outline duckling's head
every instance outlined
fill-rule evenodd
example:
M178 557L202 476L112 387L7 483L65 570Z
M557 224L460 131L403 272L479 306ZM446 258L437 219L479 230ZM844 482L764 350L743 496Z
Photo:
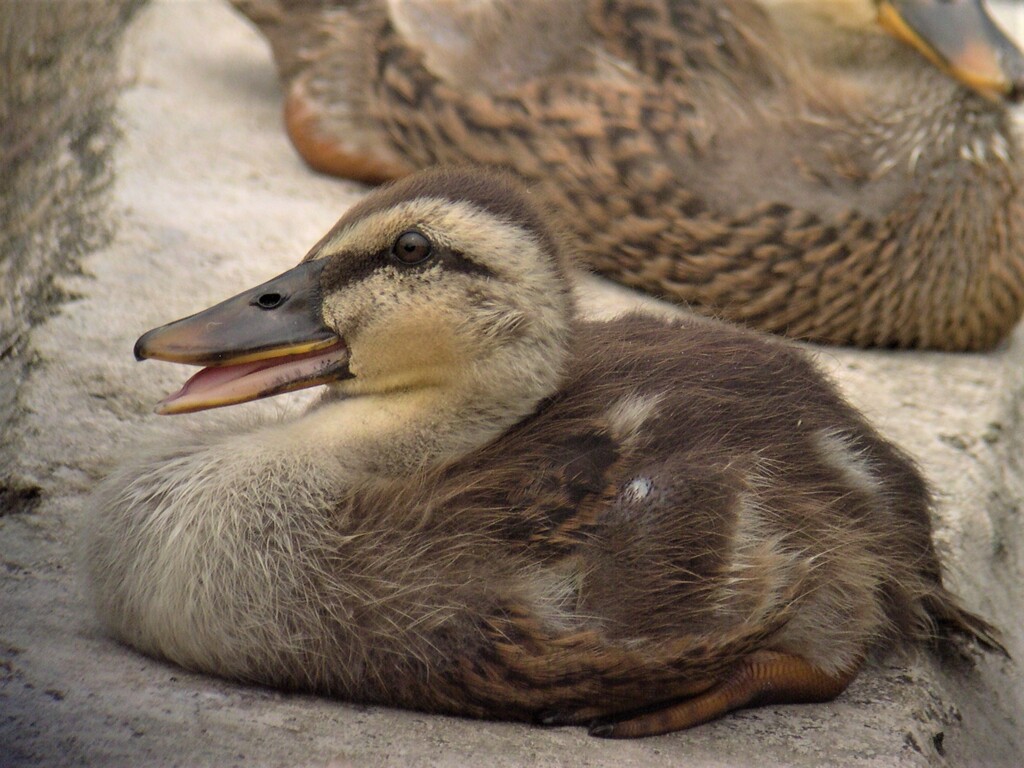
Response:
M570 337L572 302L562 245L525 189L508 174L469 169L437 169L416 174L376 191L348 211L294 269L205 311L146 333L136 344L136 356L208 366L159 406L158 412L172 414L228 405L320 384L330 384L342 396L384 395L422 391L449 392L454 397L491 399L521 417L560 386Z
M983 0L761 0L785 33L792 37L800 48L810 48L814 59L841 63L845 59L863 63L866 55L877 56L880 48L865 52L865 46L872 46L872 40L887 33L914 48L937 67L971 89L989 99L1018 101L1024 98L1024 55L999 27L986 10Z

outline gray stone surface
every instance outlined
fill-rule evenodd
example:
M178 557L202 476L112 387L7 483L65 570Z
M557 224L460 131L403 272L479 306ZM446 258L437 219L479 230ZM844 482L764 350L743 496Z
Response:
M242 686L196 675L138 655L102 637L78 589L73 566L77 522L85 494L142 432L203 427L216 413L161 420L149 414L152 404L183 378L176 366L133 363L130 347L139 332L215 301L291 266L362 190L358 186L312 175L296 159L280 127L279 96L268 52L247 25L218 3L163 0L141 12L130 30L119 119L125 136L115 152L116 179L109 218L118 235L83 262L83 275L61 278L59 288L76 297L33 331L28 342L35 363L16 403L22 417L5 444L17 458L13 479L43 489L35 508L0 515L0 765L641 766L978 766L1024 764L1024 679L1020 665L980 655L975 670L929 658L892 659L866 670L839 700L828 704L754 709L685 733L633 742L590 740L581 729L547 729L431 716ZM949 580L971 606L1005 627L1011 652L1024 661L1024 487L1022 401L1024 390L1024 329L1003 348L985 356L816 350L819 360L882 429L915 455L938 490L937 539L949 566ZM590 279L582 286L586 307L605 313L638 301L633 295ZM235 409L250 414L295 410L299 396Z
M111 181L110 158L115 136L111 118L117 93L118 41L131 12L144 0L81 0L77 2L6 0L0 3L0 286L0 432L15 410L15 394L29 362L27 336L32 324L46 315L50 306L63 297L53 280L55 273L74 268L78 258L93 249L110 233L107 223L101 215L101 190ZM31 507L38 498L38 488L15 485L6 471L4 451L0 447L0 506L6 509Z

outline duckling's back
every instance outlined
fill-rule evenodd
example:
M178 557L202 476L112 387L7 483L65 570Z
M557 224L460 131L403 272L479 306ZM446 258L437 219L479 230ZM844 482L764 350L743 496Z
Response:
M830 623L844 625L860 650L844 650L834 637L820 647L821 665L835 669L851 663L866 645L891 639L898 633L929 635L932 621L919 599L939 587L939 565L930 539L929 493L922 476L906 456L869 426L798 350L711 322L691 321L692 329L668 329L663 322L637 316L613 322L582 324L574 373L559 394L500 440L451 470L446 489L466 485L451 507L491 512L504 544L535 560L577 559L579 588L577 612L598 617L602 631L620 640L678 636L681 627L717 632L765 609L766 596L777 596L780 609L794 599L802 606L783 634L799 626L808 638Z

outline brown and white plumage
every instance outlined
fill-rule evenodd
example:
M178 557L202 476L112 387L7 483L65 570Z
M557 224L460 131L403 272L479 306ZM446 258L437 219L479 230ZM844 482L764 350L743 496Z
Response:
M939 29L958 23L964 3L851 0L495 0L484 2L450 0L233 0L268 36L286 88L286 122L292 141L313 168L368 181L392 178L435 163L467 162L508 167L529 181L565 216L583 257L596 270L628 285L688 304L698 311L793 337L840 344L961 350L990 348L1008 333L1024 310L1024 216L1020 149L1007 104L964 86L875 24L876 6L927 8ZM1024 57L979 13L970 55L983 62L987 52L1003 65L1005 88L1013 97L1024 93Z
M85 527L85 559L99 616L115 636L151 654L209 673L365 701L474 716L589 724L597 735L635 737L694 725L741 706L774 701L817 701L838 695L873 652L896 644L941 641L954 631L994 644L989 628L944 589L930 534L928 489L912 463L847 405L802 353L781 342L706 320L669 322L633 315L604 323L574 317L563 248L528 195L506 176L442 169L411 177L372 195L344 216L297 268L202 313L146 334L136 347L139 356L213 364L162 405L165 411L197 410L327 381L328 393L300 418L187 438L138 455L113 474L94 495Z

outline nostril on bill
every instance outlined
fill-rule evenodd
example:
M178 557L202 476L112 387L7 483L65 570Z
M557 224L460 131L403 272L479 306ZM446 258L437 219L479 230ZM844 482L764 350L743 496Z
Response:
M283 301L284 297L280 294L275 292L261 294L256 300L256 305L262 309L273 309L279 306Z

